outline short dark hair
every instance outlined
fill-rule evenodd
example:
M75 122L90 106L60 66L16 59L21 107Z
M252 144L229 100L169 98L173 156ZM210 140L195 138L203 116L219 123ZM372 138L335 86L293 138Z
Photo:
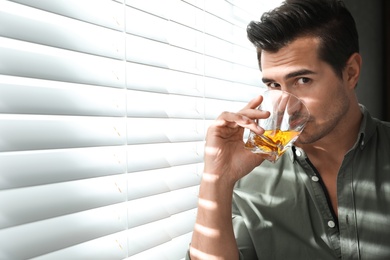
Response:
M258 48L260 61L261 50L272 52L276 52L299 37L308 36L320 38L319 58L331 65L335 72L340 78L347 61L353 53L359 52L358 35L354 19L341 0L285 0L282 5L262 15L260 21L251 21L247 28L248 39Z

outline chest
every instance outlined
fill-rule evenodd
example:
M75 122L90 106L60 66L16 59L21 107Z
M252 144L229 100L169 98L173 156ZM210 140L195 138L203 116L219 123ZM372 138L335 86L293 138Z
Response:
M328 234L328 242L334 249L336 253L343 257L348 256L346 259L357 259L361 257L364 259L383 259L390 256L390 247L383 241L389 241L390 237L390 171L389 162L386 162L385 158L375 153L365 154L363 157L360 150L354 156L346 157L341 166L337 171L331 167L323 172L328 174L321 174L319 181L313 181L315 175L319 172L310 165L303 166L305 173L309 178L301 177L304 181L306 188L310 195L310 199L314 204L320 214L322 219L329 226L325 230ZM332 235L331 229L336 229L335 235ZM373 245L377 245L375 251Z

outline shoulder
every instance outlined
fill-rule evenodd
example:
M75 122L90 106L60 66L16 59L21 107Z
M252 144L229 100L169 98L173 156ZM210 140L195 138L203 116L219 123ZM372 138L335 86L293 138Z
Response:
M360 128L360 133L364 135L364 143L366 143L370 141L371 140L376 140L378 139L385 142L384 143L387 147L390 141L390 122L383 121L378 119L371 116L367 109L363 106L361 106L361 107L363 114L363 119Z
M385 137L390 138L390 122L378 120L379 119L374 119L376 126L377 133L381 136Z

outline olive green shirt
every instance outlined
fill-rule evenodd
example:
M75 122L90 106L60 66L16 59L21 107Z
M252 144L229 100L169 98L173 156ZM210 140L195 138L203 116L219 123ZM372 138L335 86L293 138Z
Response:
M282 259L318 259L322 260L331 259L390 259L390 124L378 121L370 116L366 109L361 107L364 115L357 140L354 146L345 156L338 173L337 182L338 217L334 213L330 204L326 190L317 171L306 156L302 149L293 146L276 164L266 162L238 182L233 195L234 204L233 215L233 220L236 237L242 259Z
M373 119L363 106L363 117L358 138L354 146L345 156L338 173L337 182L338 217L334 213L320 176L302 149L293 146L274 164L267 161L239 181L236 185L233 196L233 224L241 259L291 260L359 259L390 259L390 124Z

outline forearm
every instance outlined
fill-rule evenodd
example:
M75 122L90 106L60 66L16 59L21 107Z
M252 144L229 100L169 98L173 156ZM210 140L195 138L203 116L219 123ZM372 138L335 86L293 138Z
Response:
M232 201L233 185L222 183L218 180L208 180L207 178L203 178L200 188L199 195L198 212L192 239L190 252L192 260L199 259L231 259L238 260L238 251L234 235L232 221Z
M192 239L190 250L191 259L224 260L235 260L239 259L239 254L233 229L232 216L232 198L234 183L250 172L264 160L261 156L245 149L243 139L245 128L248 128L258 134L262 134L264 130L258 127L254 119L265 118L269 117L269 112L262 111L257 108L263 100L261 95L248 103L239 113L223 112L208 129L206 137L204 164L204 172L201 183L199 195L198 212Z

